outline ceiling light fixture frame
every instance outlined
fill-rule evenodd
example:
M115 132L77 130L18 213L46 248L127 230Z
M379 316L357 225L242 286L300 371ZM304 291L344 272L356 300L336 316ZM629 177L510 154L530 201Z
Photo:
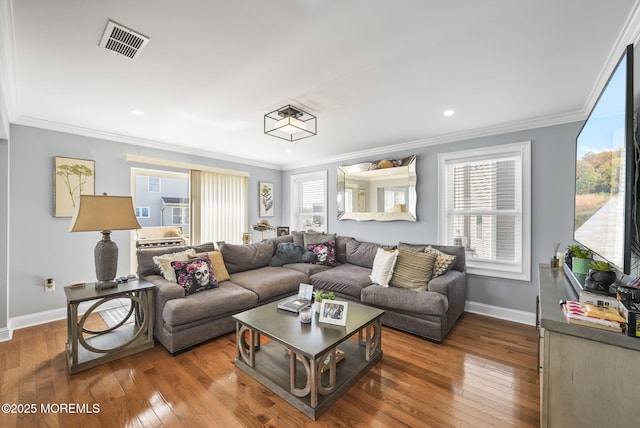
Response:
M264 133L291 142L317 135L317 117L305 111L298 107L288 104L264 115Z

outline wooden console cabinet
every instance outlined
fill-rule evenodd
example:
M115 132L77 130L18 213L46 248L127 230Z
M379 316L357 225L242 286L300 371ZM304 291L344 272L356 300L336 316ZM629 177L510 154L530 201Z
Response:
M562 268L553 269L541 264L539 270L538 325L541 339L539 352L540 372L540 402L541 408L540 421L542 427L591 427L636 426L640 419L637 390L640 385L640 338L629 337L622 333L615 333L584 326L569 324L565 319L559 304L560 300L578 300L578 296L572 288Z

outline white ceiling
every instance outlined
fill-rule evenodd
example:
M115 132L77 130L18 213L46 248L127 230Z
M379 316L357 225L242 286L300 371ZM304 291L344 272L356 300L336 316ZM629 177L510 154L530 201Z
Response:
M238 0L234 1L176 0L1 0L0 36L3 109L11 122L125 142L280 168L289 168L358 156L373 156L387 151L584 119L626 44L638 38L638 1L634 0L385 0ZM318 117L318 135L292 143L263 134L263 115L290 102ZM109 18L150 38L150 42L136 62L103 50L98 44ZM453 108L457 114L447 119L442 112ZM133 109L143 110L143 117L130 114Z

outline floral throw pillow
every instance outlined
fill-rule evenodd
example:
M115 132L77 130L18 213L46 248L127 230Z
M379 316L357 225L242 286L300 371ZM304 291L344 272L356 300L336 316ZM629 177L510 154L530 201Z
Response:
M314 259L308 263L314 264L325 265L333 267L336 266L335 249L335 242L336 241L332 240L328 242L308 244L306 249L314 254Z
M174 261L171 264L175 271L178 283L185 291L185 295L193 294L205 290L218 287L218 283L211 267L211 262L208 254L204 254L200 257L194 258L187 261Z

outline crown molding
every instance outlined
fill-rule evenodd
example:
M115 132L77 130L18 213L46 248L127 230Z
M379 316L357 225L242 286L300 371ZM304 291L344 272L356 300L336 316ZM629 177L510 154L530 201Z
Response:
M585 120L586 116L586 111L579 111L565 114L544 117L531 120L522 121L496 126L482 128L439 136L386 146L382 148L372 149L348 153L341 155L319 159L315 159L306 163L285 164L282 169L287 170L315 166L325 164L341 162L358 158L379 157L392 153L408 150L413 150L430 146L462 141L477 138L545 127Z
M89 128L81 127L58 122L45 120L26 116L19 116L13 123L21 125L78 135L105 140L114 141L139 146L186 154L193 155L193 148L181 146L171 143L163 142L141 138ZM253 166L279 170L282 170L281 165L255 161L240 157L223 154L206 150L198 149L198 156Z
M640 1L636 0L632 9L609 54L587 99L583 108L583 112L590 112L616 66L622 55L626 46L630 44L634 44L634 51L640 41ZM633 90L638 93L639 87ZM637 75L638 70L634 71Z

